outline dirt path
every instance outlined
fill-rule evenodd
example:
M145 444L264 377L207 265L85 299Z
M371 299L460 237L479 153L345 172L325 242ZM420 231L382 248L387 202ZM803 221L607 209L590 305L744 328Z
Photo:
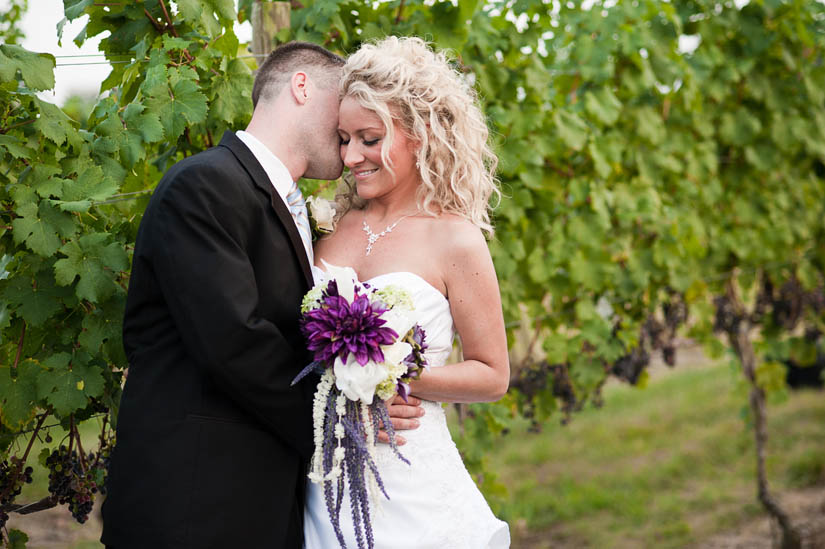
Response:
M825 487L821 486L782 494L781 503L790 514L794 522L803 532L803 549L825 549ZM779 539L779 530L766 515L745 523L734 529L711 537L696 545L696 549L774 549L773 541Z
M76 522L65 505L23 516L12 513L7 528L20 530L26 533L29 538L26 549L68 549L76 547L87 549L104 546L99 542L102 526L99 501L96 501L95 507L86 523L82 525Z

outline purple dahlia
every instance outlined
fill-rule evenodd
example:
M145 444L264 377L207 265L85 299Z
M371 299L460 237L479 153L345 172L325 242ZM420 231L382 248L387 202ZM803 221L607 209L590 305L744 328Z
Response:
M348 354L352 353L359 364L363 366L370 360L381 362L385 359L380 346L394 343L399 335L393 330L384 326L385 320L380 317L387 309L371 303L367 296L356 294L351 304L346 299L338 295L337 288L332 281L320 307L306 312L303 316L301 327L308 343L308 349L314 352L315 359L331 366L337 356L346 363Z

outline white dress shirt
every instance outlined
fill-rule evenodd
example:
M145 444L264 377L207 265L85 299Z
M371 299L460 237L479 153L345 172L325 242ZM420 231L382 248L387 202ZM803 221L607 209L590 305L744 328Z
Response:
M283 163L270 149L254 136L246 131L241 130L236 132L237 137L247 146L264 169L277 193L285 205L289 208L287 197L293 182L290 173ZM311 243L304 242L305 251L310 265L313 265L314 258Z

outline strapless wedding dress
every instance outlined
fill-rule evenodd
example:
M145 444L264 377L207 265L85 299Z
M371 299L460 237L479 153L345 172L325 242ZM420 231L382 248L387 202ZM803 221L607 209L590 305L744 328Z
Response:
M500 549L510 547L509 525L495 517L464 465L448 430L444 409L441 403L424 401L422 405L425 411L417 429L404 431L403 435L407 442L399 451L411 462L409 466L397 458L386 443L377 446L377 463L389 500L380 495L379 507L371 513L376 549ZM375 288L391 284L405 288L412 294L417 322L425 329L428 348L426 354L431 368L444 365L451 351L454 334L453 322L448 301L441 293L422 278L412 272L392 272L365 281ZM308 481L308 489L304 531L306 549L335 549L338 543L326 509L322 487ZM348 549L357 547L351 519L349 500L345 495L341 511L341 523Z

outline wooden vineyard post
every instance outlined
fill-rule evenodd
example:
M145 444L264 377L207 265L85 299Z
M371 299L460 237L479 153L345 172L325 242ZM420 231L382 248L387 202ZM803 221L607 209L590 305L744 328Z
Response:
M252 45L252 51L259 66L273 49L273 39L281 29L290 28L290 3L281 1L275 2L267 2L258 0L252 5L251 20L253 30Z

